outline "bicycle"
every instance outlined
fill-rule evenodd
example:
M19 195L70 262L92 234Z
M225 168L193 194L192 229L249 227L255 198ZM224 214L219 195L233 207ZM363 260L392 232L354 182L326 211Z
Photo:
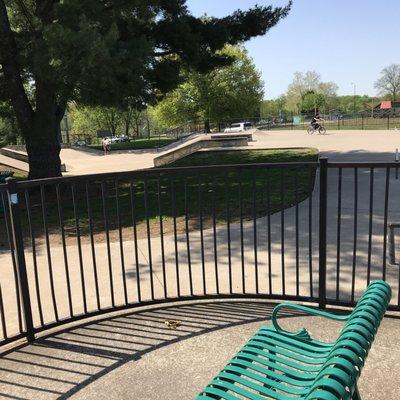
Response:
M315 128L311 125L308 127L307 132L310 136L311 135L317 132L320 134L325 134L326 132L326 128L322 125L318 124L318 126L319 127Z

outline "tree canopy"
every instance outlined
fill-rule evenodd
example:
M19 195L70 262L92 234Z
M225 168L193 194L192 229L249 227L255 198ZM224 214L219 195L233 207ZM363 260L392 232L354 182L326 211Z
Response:
M375 87L380 95L385 96L390 96L391 100L396 101L400 93L400 64L393 64L386 67L381 71L381 76L375 83Z
M30 164L30 177L35 178L60 175L59 142L59 125L68 102L72 100L91 105L124 106L128 103L138 108L153 101L180 84L180 71L184 67L204 73L228 64L232 61L228 55L219 52L226 44L234 45L264 34L290 12L291 1L286 7L256 6L246 11L239 10L223 18L197 18L191 15L184 0L109 0L105 1L95 0L32 0L26 1L0 0L0 83L12 105L22 134L25 138Z
M333 82L322 82L321 77L316 71L308 71L304 73L300 72L296 72L292 82L289 86L286 95L286 106L289 111L298 113L315 111L321 109L329 109L331 101L335 98L338 88L338 86Z
M98 131L109 131L112 136L120 135L131 136L139 136L143 131L148 122L146 116L145 110L139 110L129 107L122 109L116 107L88 106L80 106L74 103L70 105L68 114L71 122L71 128L73 135L82 138L92 140L96 138Z
M227 66L217 68L207 73L201 73L194 71L186 71L183 75L184 82L174 91L167 95L165 99L155 107L155 114L164 125L175 126L191 121L211 121L218 122L238 118L252 117L258 114L261 101L263 97L263 84L260 73L255 67L251 59L243 48L228 46L219 52L220 56L230 57L234 62Z

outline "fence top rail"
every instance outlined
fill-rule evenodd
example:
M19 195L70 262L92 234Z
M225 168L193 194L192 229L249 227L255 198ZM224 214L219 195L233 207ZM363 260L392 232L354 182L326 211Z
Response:
M327 168L400 168L400 162L328 162L327 166L329 167Z
M285 163L264 163L242 164L217 165L197 166L174 167L160 168L153 168L130 171L106 173L92 174L73 176L69 176L22 181L17 182L18 187L22 189L46 185L53 185L61 183L74 182L82 182L98 180L118 179L141 178L155 177L167 174L176 174L188 172L206 173L211 171L226 172L231 172L246 169L267 169L280 168L284 169L289 168L316 167L320 166L318 162L287 162Z
M191 172L202 172L219 171L229 172L246 169L261 169L284 168L319 167L320 163L316 162L297 162L275 163L232 164L221 165L192 166L157 168L152 168L129 171L91 174L80 175L76 176L66 176L33 180L18 181L17 186L22 189L46 185L53 185L61 183L76 182L82 182L97 180L119 179L140 178L145 178L167 174ZM332 162L328 161L327 168L400 168L400 162ZM7 191L7 184L0 184L0 192Z

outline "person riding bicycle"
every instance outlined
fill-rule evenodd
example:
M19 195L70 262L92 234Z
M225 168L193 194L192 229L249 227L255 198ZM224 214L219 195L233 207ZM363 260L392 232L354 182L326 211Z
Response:
M321 125L320 126L321 119L319 115L315 115L312 119L310 125L312 126L314 130L318 130Z

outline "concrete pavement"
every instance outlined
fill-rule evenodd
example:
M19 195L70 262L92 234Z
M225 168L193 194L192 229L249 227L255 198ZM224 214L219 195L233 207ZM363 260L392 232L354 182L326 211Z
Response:
M214 303L200 302L193 304L183 304L120 315L39 340L35 344L23 347L0 359L0 398L41 400L62 399L87 400L188 400L193 398L218 372L260 326L269 324L273 304L262 302L223 302ZM400 375L400 349L397 336L400 320L385 318L381 325L359 380L360 390L364 400L397 400ZM293 331L305 326L316 339L329 341L335 340L342 324L337 322L284 311L281 316L282 327ZM169 330L164 323L167 319L179 320L183 324L176 330Z
M358 161L362 160L375 161L394 161L394 155L396 148L400 148L400 131L390 130L358 130L328 131L326 135L309 135L303 130L293 130L277 131L255 131L253 136L254 141L243 149L254 148L282 148L305 147L314 147L319 149L321 154L329 156L333 160L347 160ZM69 167L69 174L75 175L110 172L117 172L152 167L154 157L163 153L158 153L154 150L148 151L138 151L126 153L115 153L105 156L101 153L90 153L73 149L62 149L61 154L62 161ZM184 143L175 144L177 148L198 140L207 135L199 135L193 139ZM173 148L168 145L168 149Z

